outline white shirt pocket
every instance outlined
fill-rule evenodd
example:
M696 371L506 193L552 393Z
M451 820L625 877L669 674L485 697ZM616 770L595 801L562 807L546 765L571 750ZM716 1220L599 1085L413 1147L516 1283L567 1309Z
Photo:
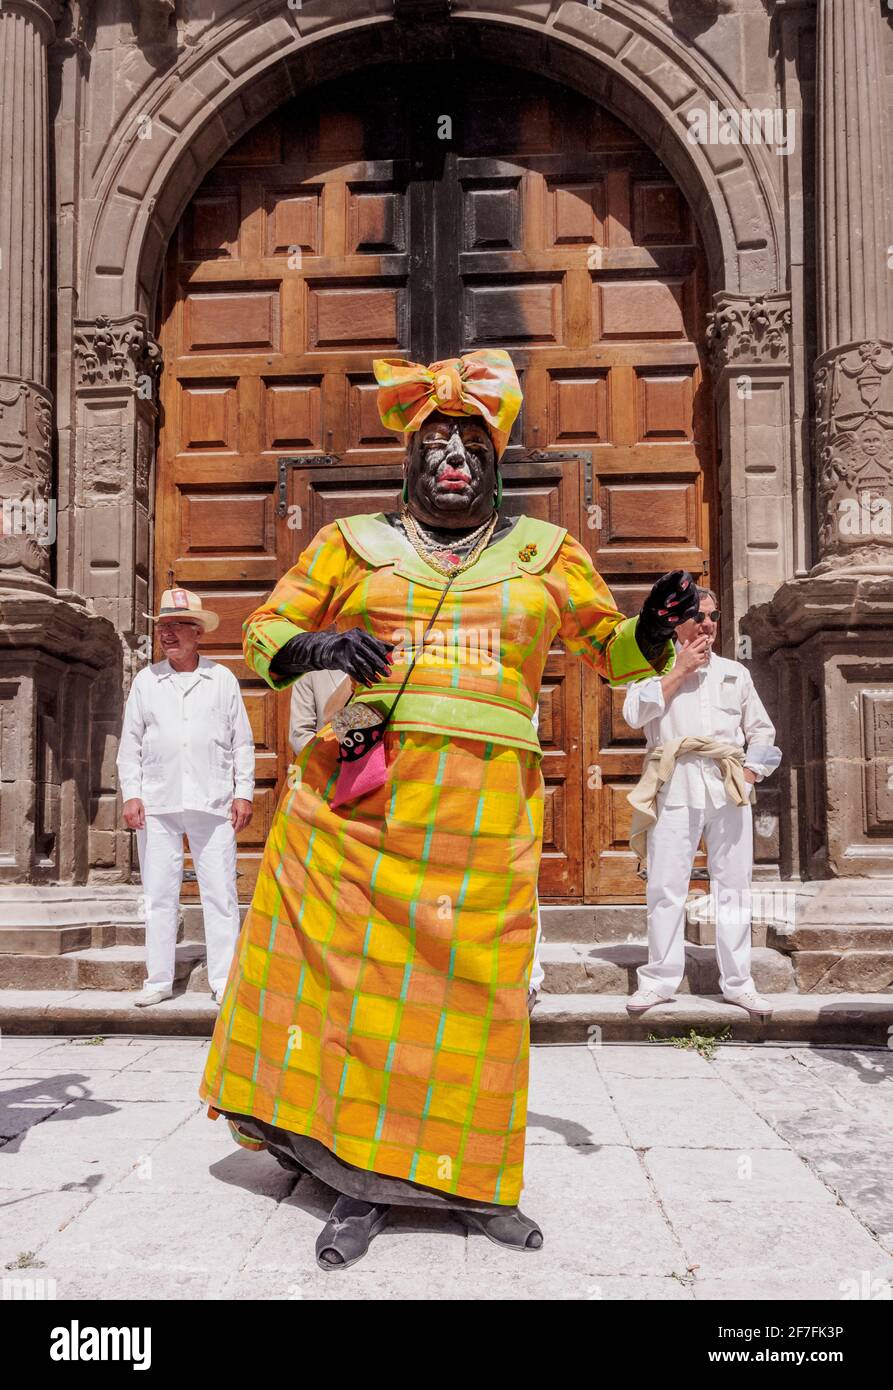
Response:
M716 726L713 732L716 737L739 744L743 713L742 695L739 680L734 676L721 678L716 693L716 707L715 716Z

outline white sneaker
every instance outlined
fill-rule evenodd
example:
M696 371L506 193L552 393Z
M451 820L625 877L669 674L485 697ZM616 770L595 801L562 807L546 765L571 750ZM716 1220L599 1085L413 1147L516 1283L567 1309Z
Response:
M742 1007L752 1016L764 1021L772 1017L773 1007L770 1001L766 998L757 994L755 990L751 989L734 994L723 993L723 997L726 1002Z
M672 1002L669 997L660 995L656 990L649 988L639 988L629 997L626 1003L627 1011L632 1015L639 1015L658 1005Z
M154 1005L173 997L173 993L172 989L163 989L153 988L144 988L132 1001L134 1006L139 1007L144 1007Z

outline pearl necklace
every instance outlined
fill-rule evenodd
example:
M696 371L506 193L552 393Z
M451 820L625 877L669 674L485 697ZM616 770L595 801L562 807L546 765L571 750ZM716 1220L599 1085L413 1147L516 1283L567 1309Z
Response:
M424 537L418 524L405 504L401 510L401 517L407 536L421 558L441 575L448 576L462 572L475 562L487 544L499 520L499 514L496 510L489 519L460 541L443 543L430 541ZM473 543L473 550L463 561L456 555L455 562L450 562L447 557L450 553L454 554L457 547L465 547L469 542ZM447 552L443 558L437 552Z

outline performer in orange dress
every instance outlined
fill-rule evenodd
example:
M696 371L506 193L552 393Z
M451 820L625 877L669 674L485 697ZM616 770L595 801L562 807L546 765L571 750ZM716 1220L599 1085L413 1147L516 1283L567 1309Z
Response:
M375 362L383 422L408 436L401 511L348 517L323 527L267 600L244 624L246 662L274 688L284 688L306 669L342 669L356 682L352 702L305 747L281 796L219 1016L201 1088L213 1111L227 1114L242 1142L267 1146L283 1162L314 1173L341 1194L316 1246L322 1268L344 1268L361 1258L392 1205L434 1206L455 1211L502 1246L537 1250L543 1233L520 1209L525 1138L529 1031L527 996L536 928L535 902L543 823L542 753L532 723L546 658L555 636L615 685L671 668L673 627L697 605L694 582L680 570L657 582L639 617L623 618L584 548L560 526L503 512L498 464L522 399L509 354L488 350L426 367L398 361ZM378 718L391 715L357 764L350 759Z

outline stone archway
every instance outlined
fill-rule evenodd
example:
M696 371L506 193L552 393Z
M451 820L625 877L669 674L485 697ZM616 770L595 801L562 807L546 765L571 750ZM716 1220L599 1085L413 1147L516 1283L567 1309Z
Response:
M611 109L653 148L689 198L705 241L714 295L722 295L715 344L729 507L746 493L744 404L734 390L732 376L752 367L772 388L762 399L761 427L790 432L791 412L782 399L787 368L787 302L784 245L766 149L741 145L731 161L726 153L687 142L686 111L730 103L733 97L720 75L653 16L643 14L625 0L607 0L595 11L573 1L528 0L516 7L478 0L346 0L334 11L324 0L309 0L293 13L272 2L230 16L138 91L107 139L93 175L89 225L85 226L80 317L70 326L79 348L76 362L77 424L87 463L76 463L75 428L59 430L62 488L76 493L82 468L91 469L89 441L100 417L108 425L112 399L121 403L114 427L124 430L122 461L136 518L132 551L121 556L121 582L138 573L132 595L120 595L113 617L133 643L143 626L136 612L145 593L139 557L148 553L151 404L138 396L153 372L147 340L160 268L168 238L201 178L236 140L278 105L323 79L378 63L415 57L424 35L424 52L446 55L468 52L548 73ZM77 533L83 519L73 527L59 556L60 581L78 592L90 593L90 536ZM752 602L765 600L784 577L785 538L778 533L776 567L751 593L745 573L737 573L727 598L738 619ZM755 297L763 304L756 335L739 329ZM738 550L739 572L748 552L728 531L728 551ZM771 524L791 526L783 504ZM97 341L108 361L97 373ZM59 380L58 394L65 396L72 384ZM773 333L761 332L766 312Z
M613 114L565 85L530 71L521 91L516 68L479 59L465 63L394 64L354 73L280 106L230 149L200 185L171 240L165 262L159 331L164 363L154 497L154 591L176 582L198 591L221 621L204 650L239 676L257 740L256 822L241 843L241 889L250 892L289 761L289 696L278 697L243 664L242 623L333 513L389 510L402 447L377 421L371 358L397 355L425 362L496 343L510 350L523 383L524 408L504 458L508 509L545 514L583 540L621 608L635 605L661 570L682 566L718 583L712 393L703 344L708 266L691 210L660 159ZM616 731L613 698L603 682L553 652L542 698L547 797L541 894L553 900L632 900L642 892L623 834L622 794L640 756ZM280 467L283 454L316 458L299 480ZM598 761L603 793L594 798L583 769ZM592 464L580 477L568 455L581 448ZM451 112L448 143L437 138L445 110Z
M107 141L107 157L95 172L94 218L87 231L82 305L88 317L102 313L114 318L150 311L165 246L196 186L229 146L285 100L318 83L360 67L413 57L406 29L394 21L394 0L342 0L335 19L325 0L310 0L288 17L277 0L222 23L215 43L204 44L140 93ZM643 14L624 0L606 0L594 11L572 0L557 4L542 0L512 9L496 0L454 0L440 29L426 22L426 50L443 56L464 51L542 71L602 102L652 146L685 192L703 229L716 290L751 295L769 295L786 289L785 253L777 198L765 146L740 145L733 159L717 148L688 143L688 111L735 104L732 89L654 16ZM423 17L424 3L396 5Z
M222 20L136 91L96 160L82 214L82 273L78 320L71 321L73 381L59 379L58 395L75 395L76 419L60 429L60 489L92 499L89 507L77 508L59 551L59 585L90 596L102 576L99 609L115 623L135 666L148 608L156 349L150 330L157 284L167 241L198 184L229 147L279 105L331 77L389 61L468 53L548 74L612 110L651 146L688 197L705 240L716 312L710 331L722 454L723 605L734 629L752 604L768 599L790 571L793 525L790 483L794 412L789 404L790 322L784 237L766 150L740 146L733 157L687 141L687 111L732 104L732 90L693 48L626 0L607 0L595 11L573 1L530 0L513 7L487 0L345 0L336 8L316 0L291 13L271 0ZM758 498L750 499L749 450L765 459L769 437L779 442L774 478L761 466ZM117 587L111 591L108 537L123 510L133 523L118 540L114 556ZM759 569L749 573L748 526L760 532ZM118 716L112 700L104 714L110 732Z

